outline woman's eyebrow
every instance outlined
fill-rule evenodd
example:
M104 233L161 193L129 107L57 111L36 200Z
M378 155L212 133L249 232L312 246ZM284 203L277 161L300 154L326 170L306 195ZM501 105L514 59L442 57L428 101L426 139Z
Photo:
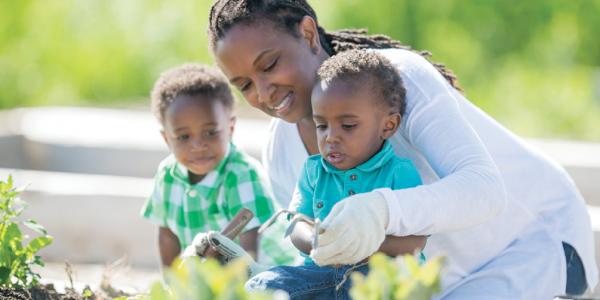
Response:
M263 56L275 50L271 48L269 48L260 52L259 54L256 58L253 63L253 66L256 66Z

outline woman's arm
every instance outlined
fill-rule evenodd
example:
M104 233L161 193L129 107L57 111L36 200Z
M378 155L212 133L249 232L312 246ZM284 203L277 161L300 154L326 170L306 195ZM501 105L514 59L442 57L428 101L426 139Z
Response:
M165 267L169 267L172 263L175 258L179 255L181 251L178 237L167 227L159 227L158 234L159 251L162 265Z
M389 58L399 71L407 91L407 108L399 133L423 155L440 180L430 184L412 188L392 191L388 189L379 190L385 199L389 209L389 222L386 233L399 236L416 235L426 235L463 229L485 222L500 213L505 208L506 196L503 181L497 168L486 148L475 131L460 111L457 97L462 97L447 82L433 66L422 57L409 51L397 50L385 50L381 53Z
M401 255L409 254L413 254L417 251L424 249L427 240L427 236L409 236L401 237L389 235L384 239L384 241L380 246L378 251L383 253L389 256L394 257Z
M258 250L259 235L258 234L258 228L254 228L254 229L249 230L241 234L240 235L240 246L244 249L245 249L248 254L254 258L254 260L257 260L259 255Z

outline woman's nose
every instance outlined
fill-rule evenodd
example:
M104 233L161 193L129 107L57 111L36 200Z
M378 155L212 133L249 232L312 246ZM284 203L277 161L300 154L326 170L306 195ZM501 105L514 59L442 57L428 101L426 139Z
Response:
M258 102L263 103L270 105L272 100L272 96L275 90L275 87L267 81L265 80L260 80L256 82L257 90Z

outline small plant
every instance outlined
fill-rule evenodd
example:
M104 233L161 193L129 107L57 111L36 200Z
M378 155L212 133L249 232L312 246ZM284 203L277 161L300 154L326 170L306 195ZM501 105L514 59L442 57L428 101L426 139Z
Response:
M13 180L10 175L6 182L0 180L0 287L11 288L30 288L38 284L40 276L31 269L33 265L44 266L43 262L40 257L36 253L41 249L49 245L52 241L52 237L48 235L45 229L39 224L33 220L20 221L16 219L22 212L25 206L24 202L20 200L19 195L23 191L13 187ZM24 225L40 235L30 240L26 245L22 245L28 237L22 233L19 225Z
M351 275L353 284L350 293L353 300L428 300L440 290L440 273L443 263L443 257L436 257L426 262L422 267L414 256L407 255L393 259L378 252L369 259L369 272L366 277L360 273L356 272Z
M287 294L283 295L279 293L257 292L249 292L245 290L244 285L248 278L248 264L241 259L236 260L230 263L225 266L221 266L215 259L210 258L202 262L196 256L182 261L176 260L171 268L166 271L165 277L168 287L159 282L153 284L149 296L142 298L153 300L187 300L206 299L229 300L266 300L287 299Z

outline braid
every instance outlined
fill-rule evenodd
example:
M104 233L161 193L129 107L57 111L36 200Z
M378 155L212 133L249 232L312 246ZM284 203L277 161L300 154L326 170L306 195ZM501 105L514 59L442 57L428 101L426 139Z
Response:
M408 50L416 53L427 59L453 87L460 91L463 89L458 85L458 80L455 74L443 64L435 63L430 61L429 58L432 54L428 51L417 51L406 45L385 35L378 34L376 35L368 35L366 29L342 29L342 30L331 32L325 32L326 40L330 43L332 52L327 52L332 55L345 51L356 49L387 49L391 48Z
M217 41L224 37L228 30L236 24L248 24L255 22L267 20L294 36L298 36L296 26L304 16L311 16L318 25L316 13L306 0L216 0L211 9L209 19L209 37L213 51ZM385 49L392 48L410 50L426 58L456 90L461 91L456 75L443 64L435 63L428 60L431 55L430 51L417 51L406 45L385 35L369 35L365 29L345 29L328 33L321 26L317 25L321 45L330 56L341 52L353 49Z

